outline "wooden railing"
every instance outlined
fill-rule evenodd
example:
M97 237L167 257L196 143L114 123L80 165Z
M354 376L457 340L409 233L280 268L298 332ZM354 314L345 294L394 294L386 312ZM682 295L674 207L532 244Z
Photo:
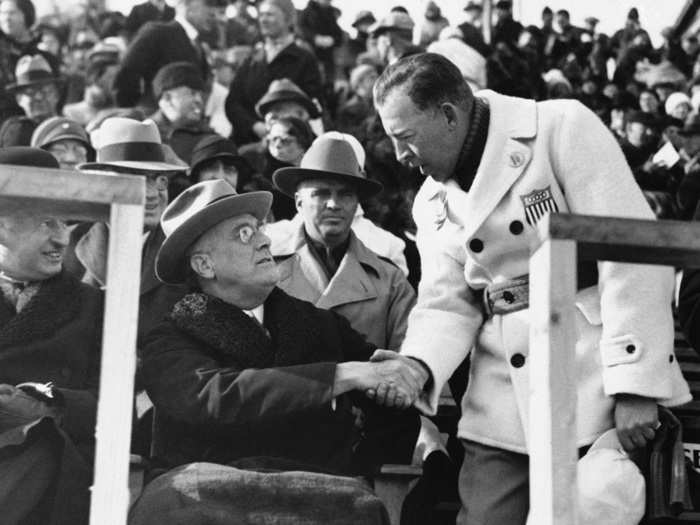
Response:
M531 317L530 340L530 523L540 525L573 525L577 524L576 507L576 463L578 457L576 443L576 388L574 318L577 258L686 267L700 267L700 224L671 221L651 221L631 219L554 214L543 218L538 225L539 243L531 248L530 271L530 313Z
M92 491L90 521L92 525L122 525L126 523L129 499L128 488L128 476L134 378L136 359L136 338L145 191L145 178L112 174L89 174L72 171L0 165L0 210L32 209L39 213L76 220L110 222L110 233L103 333L101 371L96 432L95 476Z

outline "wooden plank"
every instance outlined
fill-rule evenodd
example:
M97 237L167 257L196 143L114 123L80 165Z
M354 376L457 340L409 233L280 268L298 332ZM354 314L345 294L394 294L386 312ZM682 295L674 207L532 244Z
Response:
M133 401L134 377L136 362L136 344L143 222L143 205L113 204L111 208L110 235L106 291L100 391L97 415L95 473L91 504L90 525L125 525L129 502L128 480L129 476L130 442Z
M73 170L65 170L7 165L0 164L0 194L10 197L32 198L42 200L66 201L75 203L86 202L108 205L115 203L122 204L143 204L143 177L100 172L81 172Z
M530 401L529 420L530 488L530 516L528 522L540 525L573 525L577 523L576 502L576 402L577 398L575 364L574 301L576 290L576 242L569 240L546 240L530 257L530 296L529 377Z
M541 243L547 239L570 239L578 242L578 254L581 259L617 261L685 267L700 267L700 223L673 221L656 221L610 217L564 214L550 214L538 222L538 234Z

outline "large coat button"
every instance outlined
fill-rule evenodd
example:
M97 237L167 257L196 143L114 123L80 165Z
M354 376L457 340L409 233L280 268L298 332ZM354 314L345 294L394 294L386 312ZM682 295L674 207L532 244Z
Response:
M511 365L515 368L520 368L525 364L525 360L526 360L524 355L520 353L517 353L512 355L510 361Z
M515 220L510 223L509 229L510 231L513 235L518 235L522 233L524 229L524 226L522 222L518 220Z
M472 252L476 253L480 253L484 249L484 245L483 241L477 238L473 238L469 243L469 247Z

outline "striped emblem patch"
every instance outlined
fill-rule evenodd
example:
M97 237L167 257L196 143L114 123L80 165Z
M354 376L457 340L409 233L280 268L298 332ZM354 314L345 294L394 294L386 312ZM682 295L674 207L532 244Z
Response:
M557 213L559 210L551 192L551 185L543 189L537 189L525 195L520 196L523 204L527 221L529 225L534 226L546 213Z

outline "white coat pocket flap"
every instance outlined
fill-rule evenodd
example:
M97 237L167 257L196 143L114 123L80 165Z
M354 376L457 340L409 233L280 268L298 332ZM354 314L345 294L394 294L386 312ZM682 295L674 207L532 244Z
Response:
M590 325L602 325L600 299L597 285L594 285L578 292L575 298L575 305L586 319Z
M644 347L640 340L630 334L617 337L602 339L600 343L601 358L603 366L610 367L622 364L627 364L636 362L641 358L644 351Z

